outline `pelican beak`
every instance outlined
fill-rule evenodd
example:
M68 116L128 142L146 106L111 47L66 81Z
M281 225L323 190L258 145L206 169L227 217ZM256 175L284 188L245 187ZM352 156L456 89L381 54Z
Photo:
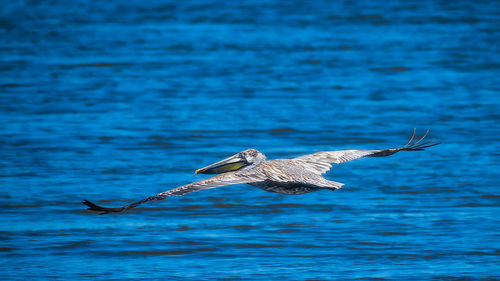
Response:
M232 171L235 171L249 164L246 160L240 157L239 154L235 154L235 155L205 167L197 170L194 172L197 174L219 174Z

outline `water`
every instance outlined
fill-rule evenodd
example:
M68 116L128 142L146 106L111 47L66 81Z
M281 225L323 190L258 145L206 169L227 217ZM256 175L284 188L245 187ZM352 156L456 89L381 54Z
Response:
M188 280L349 280L367 279L398 280L487 280L500 279L499 176L500 5L495 1L376 2L363 0L330 3L317 1L230 1L150 2L138 1L95 3L87 1L7 2L0 6L0 277L10 280L105 279L114 280L149 280L181 278ZM87 212L80 201L85 198L107 206L119 206L207 176L193 174L194 170L251 147L266 153L269 158L288 158L323 150L387 148L404 144L415 127L444 143L425 152L399 153L391 157L360 159L334 168L326 177L347 184L340 191L288 196L265 192L246 185L227 186L143 205L127 213L99 216Z

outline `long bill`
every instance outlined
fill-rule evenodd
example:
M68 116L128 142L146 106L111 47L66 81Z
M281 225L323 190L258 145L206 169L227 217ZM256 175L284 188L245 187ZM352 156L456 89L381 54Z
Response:
M197 170L194 172L197 174L219 174L238 170L245 166L249 165L249 163L238 154L235 154L235 155L205 167Z

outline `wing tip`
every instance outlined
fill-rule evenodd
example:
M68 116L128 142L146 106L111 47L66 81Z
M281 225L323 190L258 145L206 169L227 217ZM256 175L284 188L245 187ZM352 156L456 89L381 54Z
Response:
M123 211L123 208L108 208L97 205L94 203L85 199L80 202L88 207L87 210L99 212L101 212L100 215L107 214L111 212L119 212Z
M416 129L414 128L411 136L409 140L406 145L401 148L400 150L407 151L422 151L426 149L427 148L441 144L441 142L434 142L434 139L433 139L429 141L422 142L422 139L423 140L428 136L429 130L427 130L423 136L418 139L418 140L414 141Z

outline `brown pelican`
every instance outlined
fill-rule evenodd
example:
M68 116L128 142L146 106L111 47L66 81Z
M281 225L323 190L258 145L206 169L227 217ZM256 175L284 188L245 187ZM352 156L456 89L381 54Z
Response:
M422 142L428 132L418 140L414 142L415 130L405 146L398 148L375 150L357 150L323 151L291 159L278 159L266 161L266 155L254 149L247 149L228 158L197 170L195 174L219 174L212 177L172 189L119 208L108 208L99 206L87 200L81 202L89 207L88 209L106 214L112 212L122 212L149 201L160 200L173 196L180 196L191 192L229 185L245 183L262 189L266 191L287 194L301 194L319 190L336 190L343 186L343 183L326 180L322 175L330 169L332 163L339 164L366 156L373 157L389 156L400 151L421 151L429 147L440 144L432 141Z

